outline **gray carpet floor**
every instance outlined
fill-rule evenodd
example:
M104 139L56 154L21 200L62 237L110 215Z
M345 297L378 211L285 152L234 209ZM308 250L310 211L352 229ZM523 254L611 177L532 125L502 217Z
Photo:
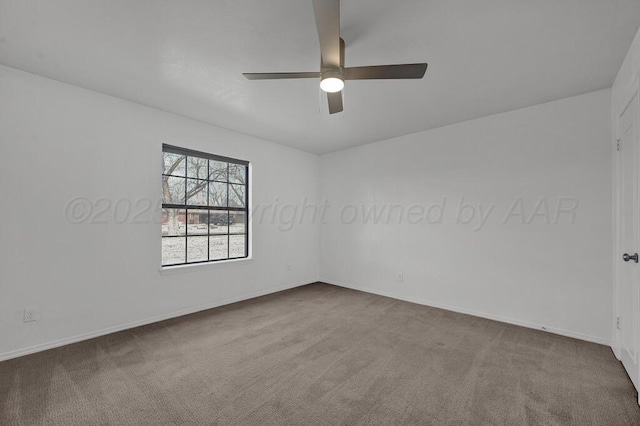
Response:
M182 424L205 425L583 425L640 425L640 411L633 386L609 347L319 283L102 337L0 363L0 425L159 425Z

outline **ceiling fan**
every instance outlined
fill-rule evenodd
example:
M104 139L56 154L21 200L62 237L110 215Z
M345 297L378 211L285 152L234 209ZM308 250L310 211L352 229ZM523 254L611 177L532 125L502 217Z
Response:
M346 80L387 79L419 79L423 77L427 68L427 63L349 67L344 67L345 49L344 40L340 38L340 0L312 0L320 44L321 58L321 72L290 72L268 73L242 73L248 80L287 79L310 78L320 78L320 88L327 93L329 112L333 114L343 111L342 90Z

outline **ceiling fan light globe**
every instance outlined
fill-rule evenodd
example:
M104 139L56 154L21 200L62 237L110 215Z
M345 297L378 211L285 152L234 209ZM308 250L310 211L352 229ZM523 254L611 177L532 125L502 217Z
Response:
M333 93L340 92L344 87L344 82L342 79L335 77L328 77L321 80L320 86L322 90L328 93Z

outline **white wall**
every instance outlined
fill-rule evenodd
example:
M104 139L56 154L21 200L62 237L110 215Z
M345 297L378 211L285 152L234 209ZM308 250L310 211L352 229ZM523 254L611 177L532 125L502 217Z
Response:
M295 226L288 232L268 218L252 227L253 260L211 265L185 273L160 275L161 236L156 213L142 214L143 224L133 224L130 217L122 224L115 224L112 209L98 219L106 219L106 224L83 223L74 225L65 218L65 205L76 197L85 197L96 204L101 197L110 200L152 200L156 206L161 196L161 144L166 143L250 161L253 169L253 206L274 203L317 203L319 192L319 160L317 156L9 68L0 66L0 138L2 165L0 171L0 359L124 327L311 282L318 280L318 226L310 221ZM22 323L23 307L37 306L41 315L39 322Z
M615 142L617 138L618 128L618 119L628 104L632 92L632 88L640 76L640 30L639 30L625 58L612 87L611 104L611 115L612 121L611 140ZM618 298L618 291L617 282L620 269L623 265L620 261L621 248L617 246L617 241L615 240L613 253L614 271L613 279L614 283L613 295L614 299L613 310L613 317L620 316L619 307L621 302ZM613 341L612 345L614 352L619 359L621 355L619 345L620 332L616 327L612 325ZM615 156L613 160L614 200L618 195L617 193L618 189L615 180L618 173ZM615 226L615 212L614 214L614 228Z
M611 339L612 310L611 213L610 89L328 154L321 157L321 193L331 206L326 223L321 228L321 279L326 282L537 328L608 344ZM469 224L457 223L456 214L462 199L477 209L480 204L485 212L494 205L484 226L480 228L477 214ZM354 207L394 207L390 222L383 216L378 224L364 223L362 216L349 225L354 216ZM441 223L418 222L420 210L441 202L444 197L446 202ZM526 217L514 215L505 224L503 220L519 196L522 200ZM575 223L571 223L571 212L561 213L556 224L557 203L560 199L564 210L571 210L576 199ZM547 201L551 224L546 223L544 200L540 205L539 215L529 218L541 198ZM432 208L430 222L438 220L437 208ZM467 208L461 222L468 220L471 210ZM404 207L403 223L398 225L398 217ZM404 273L404 282L396 281L399 272Z

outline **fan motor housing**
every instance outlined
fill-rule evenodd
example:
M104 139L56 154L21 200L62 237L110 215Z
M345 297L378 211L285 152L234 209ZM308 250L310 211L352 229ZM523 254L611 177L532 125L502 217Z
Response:
M327 78L336 78L344 81L344 76L342 68L323 68L321 72L321 80L323 80Z

